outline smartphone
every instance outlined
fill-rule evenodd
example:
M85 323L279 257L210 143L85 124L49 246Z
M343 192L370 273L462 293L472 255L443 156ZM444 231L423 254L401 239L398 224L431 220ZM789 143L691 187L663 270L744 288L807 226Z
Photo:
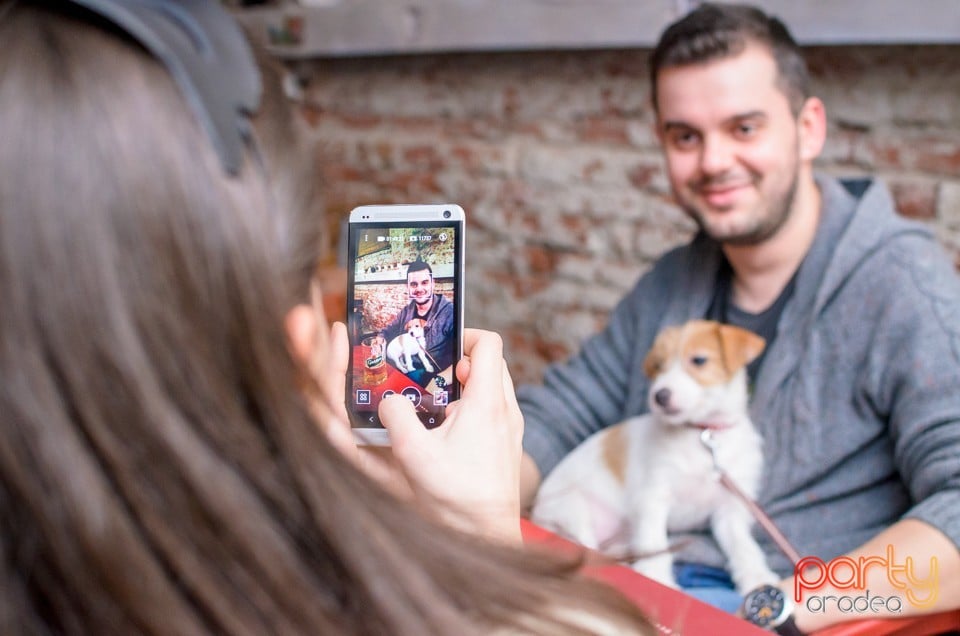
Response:
M380 401L396 393L410 400L424 426L431 429L443 423L447 405L460 397L460 386L453 370L463 353L464 213L460 205L364 205L351 211L348 227L348 263L347 322L351 351L351 362L346 384L346 404L355 438L359 444L390 445L389 437L377 414Z

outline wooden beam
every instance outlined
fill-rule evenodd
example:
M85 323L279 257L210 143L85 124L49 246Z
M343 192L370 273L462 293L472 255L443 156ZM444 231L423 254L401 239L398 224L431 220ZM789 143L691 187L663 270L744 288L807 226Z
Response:
M253 32L266 37L273 51L283 57L347 56L443 52L652 47L665 26L697 4L699 0L407 0L313 0L307 4L294 3L236 11L239 17ZM759 0L755 3L783 19L801 44L822 45L932 43L960 44L960 0L825 0Z

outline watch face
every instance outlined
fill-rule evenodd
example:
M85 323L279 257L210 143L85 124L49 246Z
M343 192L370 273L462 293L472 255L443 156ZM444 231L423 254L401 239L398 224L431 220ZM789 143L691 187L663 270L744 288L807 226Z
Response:
M784 610L785 604L784 593L778 587L767 585L750 592L744 600L744 617L755 625L765 628L775 627Z

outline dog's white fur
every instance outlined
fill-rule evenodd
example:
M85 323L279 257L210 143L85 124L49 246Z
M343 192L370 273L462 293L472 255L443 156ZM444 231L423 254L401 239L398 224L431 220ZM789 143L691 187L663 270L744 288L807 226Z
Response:
M426 345L424 331L427 322L422 319L414 318L407 322L405 326L405 331L391 340L387 347L387 356L401 372L408 373L414 369L414 356L419 357L424 368L429 374L434 370L426 354Z
M728 566L737 590L742 594L764 583L776 583L780 578L767 567L764 554L750 532L754 520L745 505L719 482L709 453L699 439L704 427L712 428L719 464L748 496L756 498L762 471L761 439L748 416L745 366L765 347L763 339L748 331L710 321L694 321L661 331L645 361L645 372L653 380L649 393L650 414L629 419L592 436L570 454L547 476L538 493L531 520L589 547L611 554L643 555L634 564L635 570L675 588L667 531L685 531L708 525L729 562Z

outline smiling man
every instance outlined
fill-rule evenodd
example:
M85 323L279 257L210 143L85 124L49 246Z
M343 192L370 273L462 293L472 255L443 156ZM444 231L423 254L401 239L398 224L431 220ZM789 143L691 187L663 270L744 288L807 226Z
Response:
M939 567L937 599L923 604L902 603L898 616L960 606L960 285L960 281L928 230L897 216L887 188L875 179L841 181L815 172L812 164L822 150L827 129L824 104L811 94L802 53L782 23L748 6L704 4L665 30L650 60L651 93L668 175L677 202L701 227L693 241L664 255L616 307L605 330L588 340L577 355L547 372L543 387L522 387L518 393L525 418L523 497L529 504L543 475L591 433L648 410L642 361L656 334L665 326L705 317L751 329L768 340L765 354L748 368L753 390L751 414L764 439L766 469L760 502L801 553L828 562L848 555L873 562L889 553ZM677 581L691 593L731 611L739 605L708 527L672 536L689 540L677 554ZM844 589L827 584L797 601L793 619L804 631L851 618L891 615L887 609L861 616L804 601L864 593L889 599L903 592L878 566ZM793 566L764 535L760 537L770 564L784 579L782 587L793 598ZM790 634L792 620L780 629Z

